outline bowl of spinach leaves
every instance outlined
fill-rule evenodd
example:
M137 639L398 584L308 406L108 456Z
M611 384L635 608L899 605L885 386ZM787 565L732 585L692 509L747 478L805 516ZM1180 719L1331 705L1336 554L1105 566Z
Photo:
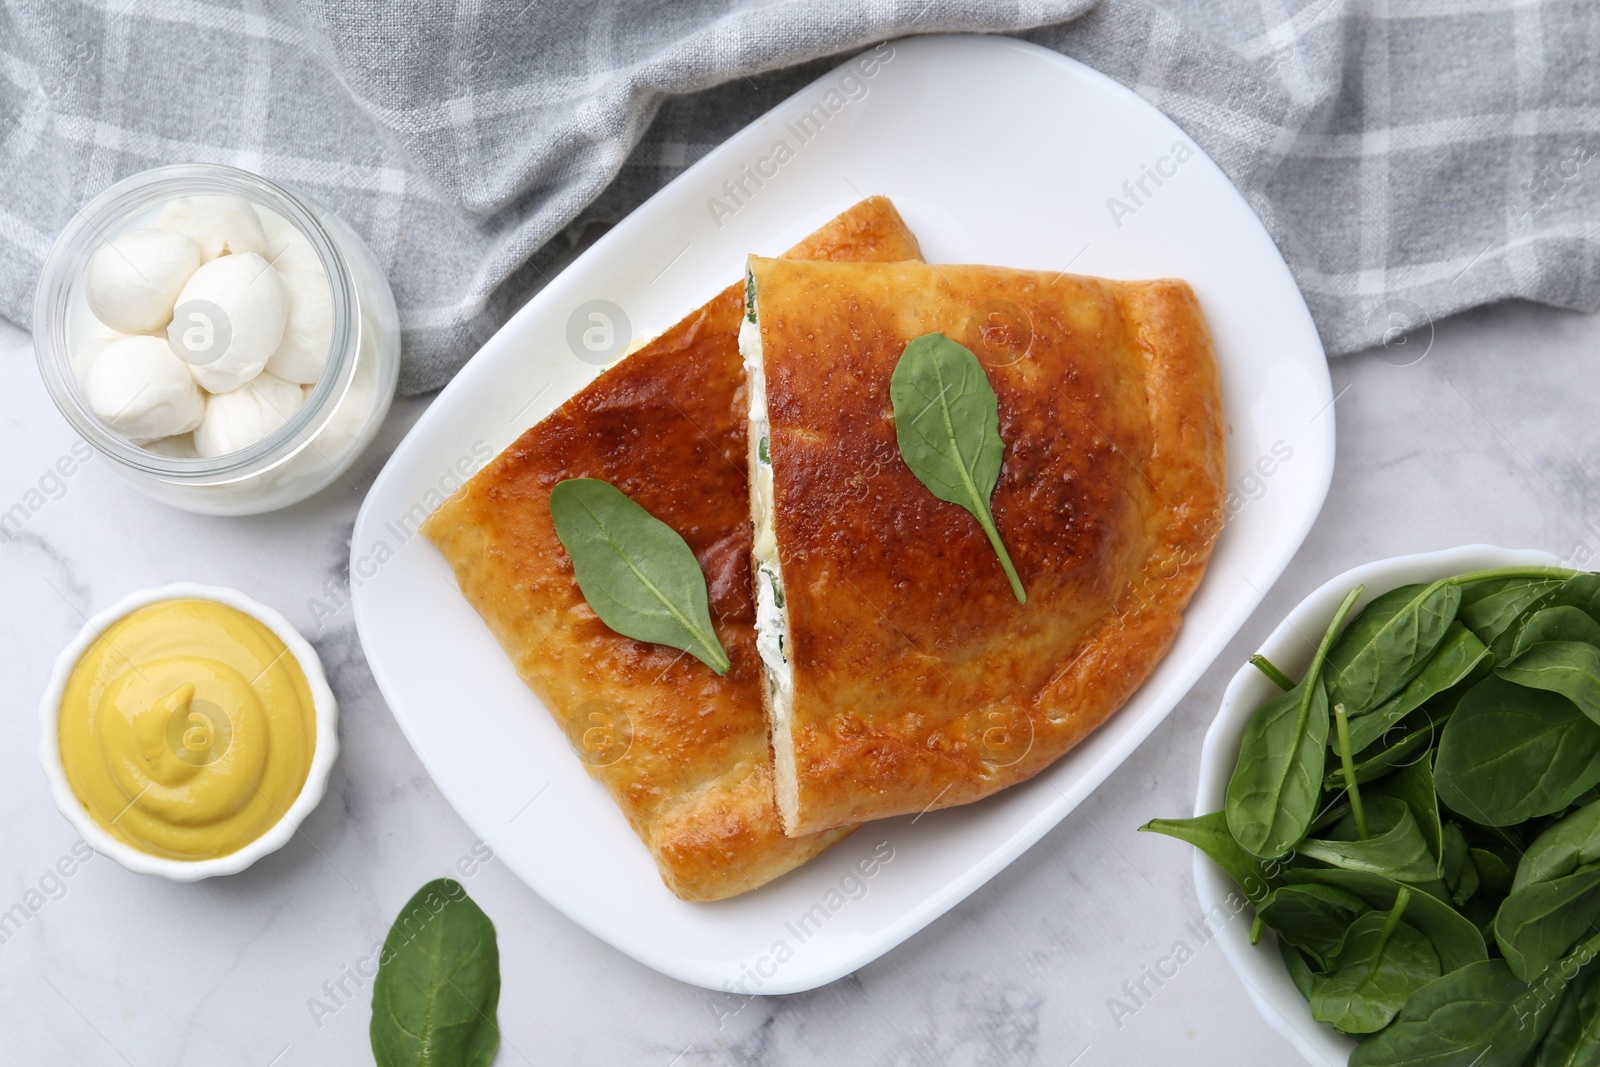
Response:
M1600 1062L1600 931L1600 574L1570 570L1546 553L1478 545L1378 561L1333 578L1297 606L1232 681L1204 744L1194 819L1155 819L1144 828L1195 844L1197 890L1207 922L1265 1018L1315 1064L1489 1067Z

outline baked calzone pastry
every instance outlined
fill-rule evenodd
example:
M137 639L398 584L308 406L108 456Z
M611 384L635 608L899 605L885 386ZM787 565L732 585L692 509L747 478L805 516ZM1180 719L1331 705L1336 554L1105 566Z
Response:
M736 284L607 371L506 449L426 522L422 530L453 566L461 590L491 628L523 678L559 722L591 773L605 785L654 856L667 887L686 900L715 900L750 890L794 868L849 832L843 825L801 837L786 837L775 808L749 566L751 534L746 465L746 385L736 340L744 308L743 284ZM607 628L585 601L551 519L548 499L555 484L570 477L607 480L686 539L706 575L713 622L733 665L724 677L674 649L633 640ZM919 247L889 201L873 197L840 215L787 254L807 259L919 259Z
M1191 287L1180 281L1126 282L980 266L810 263L751 257L742 345L751 379L752 499L758 616L780 810L789 834L808 835L867 820L971 802L1030 777L1069 750L1129 699L1170 646L1220 530L1225 486L1224 415L1209 331ZM994 392L1003 451L990 502L994 524L1026 594L1022 604L976 514L933 494L907 464L898 441L890 381L910 341L935 333L972 350Z

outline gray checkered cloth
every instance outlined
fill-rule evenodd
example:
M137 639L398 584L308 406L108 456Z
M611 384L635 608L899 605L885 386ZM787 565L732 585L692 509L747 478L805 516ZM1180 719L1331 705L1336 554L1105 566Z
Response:
M41 257L76 207L115 180L157 164L203 160L242 166L319 198L362 232L390 274L406 331L402 391L418 393L441 386L509 314L588 241L721 141L852 51L901 34L967 30L1019 33L1106 72L1162 108L1222 165L1266 223L1299 281L1330 353L1353 352L1430 318L1511 295L1589 311L1600 305L1600 169L1591 168L1600 139L1600 8L1593 0L1396 0L1209 0L1168 9L1143 0L907 0L750 0L487 0L455 4L364 0L12 0L0 10L0 314L26 326Z

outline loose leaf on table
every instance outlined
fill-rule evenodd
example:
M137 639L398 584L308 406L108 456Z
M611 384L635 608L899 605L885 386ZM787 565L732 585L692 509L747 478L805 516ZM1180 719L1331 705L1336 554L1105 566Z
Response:
M1342 889L1320 884L1278 886L1257 908L1257 913L1278 935L1280 940L1299 949L1314 961L1319 969L1326 969L1339 950L1354 919L1370 909L1364 900Z
M378 1067L488 1067L499 1043L496 1012L500 990L499 958L494 925L456 881L439 878L424 885L404 907L385 940L374 985L370 1041Z
M1549 881L1572 874L1581 866L1600 862L1600 800L1571 812L1538 835L1523 853L1516 870L1510 891L1515 892L1538 882Z
M1487 948L1483 935L1477 927L1444 901L1424 892L1413 891L1406 912L1405 921L1420 930L1428 937L1439 957L1443 971L1448 972L1487 958ZM1408 888L1393 880L1373 873L1332 868L1302 868L1285 871L1283 882L1290 885L1320 884L1342 889L1364 900L1374 909L1387 911L1393 907L1401 889Z
M576 579L586 601L605 625L623 636L687 651L719 674L727 673L731 663L712 624L705 576L691 549L679 534L613 486L599 479L582 478L559 481L550 494L550 510L558 537L572 559Z
M1350 729L1352 750L1358 753L1375 743L1398 722L1429 700L1469 677L1489 656L1488 648L1473 633L1460 623L1453 622L1423 669L1397 693L1369 711L1351 720Z
M1005 445L999 433L998 400L980 362L970 350L939 333L929 333L908 342L890 378L890 392L900 453L911 471L938 499L964 507L974 516L993 547L1018 603L1026 602L1024 589L994 522L990 502L999 477Z
M1580 869L1575 873L1549 881L1541 881L1514 892L1501 904L1494 923L1495 939L1513 973L1525 981L1532 981L1562 958L1600 922L1600 867Z
M1547 641L1576 641L1600 646L1600 623L1582 609L1568 605L1556 604L1523 616L1519 623L1507 657L1507 663L1513 662L1533 645Z
M1542 641L1526 649L1514 662L1494 668L1496 675L1515 684L1561 694L1570 700L1593 721L1600 724L1600 648L1578 641Z
M1330 973L1313 976L1309 1000L1313 1017L1346 1033L1372 1033L1386 1026L1411 996L1442 973L1438 957L1427 937L1402 920L1411 894L1403 891L1389 912L1370 911L1353 920Z
M1370 872L1408 883L1435 883L1439 877L1437 858L1431 853L1410 809L1405 803L1392 797L1373 796L1368 804L1367 815L1370 837L1364 840L1358 839L1353 817L1333 827L1330 838L1306 838L1297 847L1298 854L1348 870Z
M1327 696L1321 681L1322 666L1334 638L1361 591L1359 587L1348 594L1336 612L1301 682L1294 688L1271 699L1257 711L1245 728L1238 759L1226 790L1225 811L1230 832L1246 851L1265 860L1285 855L1305 833L1316 812L1320 797L1329 721Z
M1457 617L1487 645L1492 645L1501 634L1512 627L1523 613L1542 599L1553 595L1565 579L1554 577L1512 577L1474 581L1463 585Z
M1252 904L1259 904L1277 881L1276 876L1255 857L1246 852L1234 839L1229 831L1224 813L1218 812L1186 819L1154 819L1139 828L1140 832L1154 832L1184 841L1201 850L1239 885Z
M1440 737L1435 772L1439 798L1451 809L1476 822L1490 826L1510 826L1536 816L1559 812L1600 780L1600 727L1584 716L1571 701L1556 694L1518 686L1497 677L1487 677L1472 688L1447 721Z
M1548 1029L1529 1067L1595 1067L1600 1064L1600 966L1592 962L1581 969L1562 995Z
M1359 717L1395 694L1423 669L1454 619L1461 597L1460 587L1444 581L1399 587L1376 598L1356 617L1329 650L1324 673L1330 705L1342 703L1351 718Z

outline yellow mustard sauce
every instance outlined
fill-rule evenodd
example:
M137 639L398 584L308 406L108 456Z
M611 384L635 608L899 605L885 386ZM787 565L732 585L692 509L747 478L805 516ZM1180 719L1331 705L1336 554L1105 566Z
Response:
M248 614L209 599L183 598L157 602L135 610L112 625L86 651L69 677L60 708L59 739L65 774L77 798L101 827L121 842L153 855L183 860L201 860L231 854L262 835L287 812L306 781L316 740L315 703L301 666L274 632Z

